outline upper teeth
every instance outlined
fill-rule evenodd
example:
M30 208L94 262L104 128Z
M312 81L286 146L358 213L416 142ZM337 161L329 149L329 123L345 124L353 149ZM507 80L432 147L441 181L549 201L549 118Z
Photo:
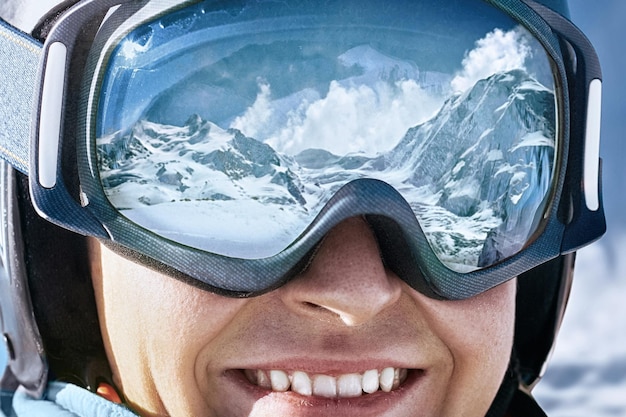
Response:
M385 392L389 392L397 388L407 377L408 370L389 367L381 370L372 369L362 373L352 373L333 376L322 374L316 374L311 376L305 372L299 371L288 372L280 370L265 371L261 370L244 370L245 375L250 382L264 388L279 392L292 391L308 396L312 395L331 398L356 397L366 393L372 393L381 390Z

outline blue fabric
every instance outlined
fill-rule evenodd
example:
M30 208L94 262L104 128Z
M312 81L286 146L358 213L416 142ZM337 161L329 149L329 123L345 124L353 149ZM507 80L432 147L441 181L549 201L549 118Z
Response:
M48 389L44 397L38 401L19 389L13 396L13 414L6 415L5 417L117 417L136 417L136 415L125 407L111 402L97 395L75 385L57 382L53 382L48 385Z
M0 155L9 162L17 169L24 173L28 173L30 138L35 86L38 79L38 69L42 48L42 44L0 20Z

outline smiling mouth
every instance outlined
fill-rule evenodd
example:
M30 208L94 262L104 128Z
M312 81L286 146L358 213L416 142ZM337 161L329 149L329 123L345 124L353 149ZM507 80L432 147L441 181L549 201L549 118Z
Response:
M304 396L315 396L329 398L352 398L379 392L391 392L397 389L407 380L410 370L403 368L388 367L381 369L373 369L360 373L351 373L334 375L320 374L310 374L304 371L262 370L243 370L244 375L251 384L275 392L294 392Z

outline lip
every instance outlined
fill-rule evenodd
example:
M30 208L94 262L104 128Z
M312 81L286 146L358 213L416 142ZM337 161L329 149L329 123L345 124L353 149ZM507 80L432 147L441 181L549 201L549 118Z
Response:
M379 391L357 397L345 398L328 398L316 396L304 396L292 391L282 392L277 392L263 388L250 382L244 374L244 369L267 369L300 370L312 373L317 373L331 375L360 372L367 369L380 368L380 366L368 367L352 365L347 367L344 362L343 365L314 366L309 368L282 366L276 364L269 366L247 367L243 369L228 369L222 374L226 382L243 395L244 398L256 407L267 407L272 410L272 415L277 415L310 417L326 415L331 415L339 417L366 416L376 416L383 415L402 403L405 398L418 387L427 373L424 369L412 367L404 367L409 370L406 380L396 389L390 392Z

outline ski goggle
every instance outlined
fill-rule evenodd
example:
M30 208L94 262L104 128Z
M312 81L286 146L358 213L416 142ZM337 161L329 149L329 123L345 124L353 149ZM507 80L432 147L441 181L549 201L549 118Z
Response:
M71 230L109 240L212 290L230 296L253 296L277 287L299 272L326 233L343 220L362 215L375 231L386 264L415 289L435 298L462 299L481 293L548 260L596 240L605 230L599 187L599 109L601 77L596 55L582 34L563 17L531 1L436 0L407 2L341 1L281 1L128 2L99 0L79 2L56 23L43 46L39 100L30 166L31 191L35 207L46 219Z

